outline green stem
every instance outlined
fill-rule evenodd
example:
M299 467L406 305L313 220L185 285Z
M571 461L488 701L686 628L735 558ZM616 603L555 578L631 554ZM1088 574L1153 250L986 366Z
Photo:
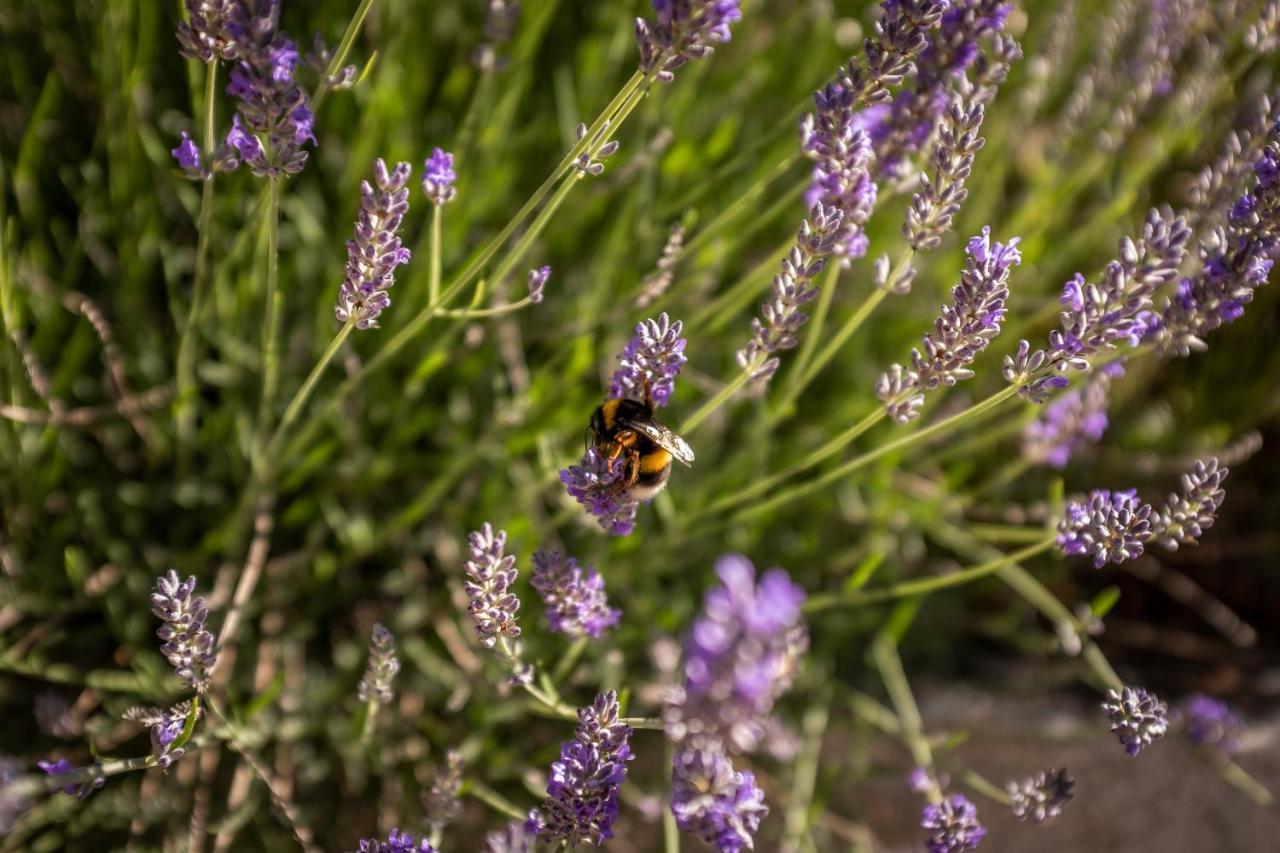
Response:
M534 303L531 298L527 297L516 302L483 309L439 309L435 315L455 318L476 319L481 319L513 313Z
M361 0L360 5L349 22L346 30L325 71L325 75L320 81L312 95L310 105L313 112L318 112L319 106L329 89L329 80L335 76L341 67L351 49L358 34L373 5L374 0Z
M789 489L762 503L738 513L738 519L758 515L807 495L860 469L891 453L905 449L962 426L981 417L1016 395L1018 387L1010 385L973 406L931 426L882 445L847 462L809 482Z
M323 373L342 345L355 328L355 319L350 319L343 325L322 354L303 383L290 401L280 422L267 445L267 453L266 464L272 464L275 454L280 448L288 429L298 417Z
M557 683L563 682L569 676L588 644L588 638L584 636L575 639L566 650L552 672L552 680Z
M809 816L816 784L816 778L822 754L822 739L828 723L829 711L827 701L818 701L806 712L802 724L804 740L800 753L794 765L792 789L784 818L784 840L781 850L798 850L809 825Z
M176 406L180 454L184 455L191 442L197 413L198 397L196 393L195 358L196 330L204 299L208 255L213 217L213 172L211 168L203 181L198 228L198 238L194 270L191 302L180 340L176 368L177 387ZM217 61L206 63L204 106L203 144L205 154L211 157L214 149Z
M888 290L884 288L876 288L850 317L807 368L792 385L789 391L792 402L807 387L858 331L888 294Z
M523 822L527 816L527 812L523 811L497 792L475 779L468 779L463 790L500 813L517 821Z
M811 597L802 605L805 612L813 613L840 607L852 607L924 595L940 590L967 584L1000 571L1013 564L1029 559L1051 549L1056 542L1056 537L1045 537L1034 544L1008 555L1001 554L982 564L939 576L912 580L869 591L843 591L820 594Z
M668 770L666 777L667 796L664 803L662 824L663 828L664 853L680 853L680 834L671 805L673 798L672 784L673 774ZM675 743L668 738L664 738L664 750L665 754L664 767L672 768L674 764L675 752Z
M443 205L433 205L431 224L431 242L429 258L430 275L428 286L428 304L438 303L441 280L442 256L442 227Z
M268 433L271 408L277 388L279 371L278 358L279 317L278 262L280 178L273 175L269 180L267 219L267 261L266 300L262 337L263 365L263 387L259 418L259 428L263 434Z
M713 220L696 234L682 249L678 257L682 259L690 257L694 252L735 221L740 214L751 207L778 177L786 173L800 158L800 150L796 149L761 177ZM806 187L809 180L806 175L805 182Z
M721 388L716 394L685 420L681 427L680 432L687 434L691 432L749 382L752 375L760 366L760 360L758 359L741 371L732 381Z
M965 770L961 775L962 781L973 790L1006 807L1012 806L1012 801L1007 792L997 786L979 774L971 770Z
M820 289L818 302L814 311L804 328L803 340L794 362L783 398L777 408L788 409L799 393L800 384L814 356L832 304L842 268L837 259L835 262L830 262Z
M377 696L371 696L366 704L364 718L362 722L359 740L361 746L367 745L371 738L375 728L376 719L379 709L379 704Z
M933 765L932 752L923 734L923 723L902 666L897 650L897 645L892 635L886 631L880 631L872 645L872 657L894 705L902 731L902 737L911 753L916 766L930 772ZM932 783L927 795L932 803L942 802L941 791Z

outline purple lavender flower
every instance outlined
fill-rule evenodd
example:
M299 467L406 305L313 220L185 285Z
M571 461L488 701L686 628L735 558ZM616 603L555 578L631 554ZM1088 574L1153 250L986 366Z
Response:
M1242 726L1240 721L1225 702L1205 694L1197 693L1186 698L1178 710L1177 717L1182 724L1186 734L1194 743L1205 746L1215 746L1227 752L1233 752L1238 749Z
M427 838L420 839L409 833L392 828L386 841L377 838L371 839L364 839L359 842L358 853L436 853L436 849L432 846Z
M715 44L725 43L731 40L730 24L741 19L739 0L652 0L655 17L653 22L637 17L635 28L640 57L639 68L646 73L653 73L656 79L662 82L669 82L674 79L674 72L688 61L710 55Z
M1218 508L1225 498L1225 491L1222 487L1230 469L1220 466L1216 457L1205 460L1198 460L1191 471L1182 475L1182 494L1170 494L1164 505L1152 518L1152 537L1165 548L1176 550L1180 544L1195 544L1205 530L1213 525Z
M1075 782L1068 774L1066 768L1039 773L1020 782L1012 781L1006 785L1012 803L1011 810L1018 819L1039 824L1058 816L1065 804L1073 799Z
M148 727L151 744L151 756L157 766L164 770L186 753L185 747L176 745L185 728L192 709L192 702L183 700L167 709L134 707L126 711L124 715L125 719ZM197 721L202 712L197 706L196 713Z
M520 606L519 598L508 590L517 577L516 560L514 556L505 554L506 532L502 530L495 532L487 521L479 530L469 534L470 559L465 564L467 579L465 590L470 600L468 608L475 622L480 644L491 649L504 638L515 639L521 635L516 616Z
M238 15L242 14L243 0L184 0L188 20L179 22L175 28L180 47L179 53L186 58L208 62L236 59L239 42L236 25Z
M665 312L655 319L650 318L637 325L633 336L617 357L620 366L612 375L610 397L616 399L644 400L646 382L654 404L659 407L666 406L674 389L675 380L688 358L683 354L688 341L681 336L683 325L681 321L671 321Z
M531 583L544 602L551 631L574 636L588 636L597 638L618 622L622 611L609 608L605 593L604 580L595 570L588 567L584 572L573 557L567 557L560 552L540 550L534 552Z
M561 745L560 759L552 764L546 798L540 814L541 824L540 834L543 838L564 840L570 848L587 841L598 846L613 836L612 825L617 816L618 790L627 775L626 762L634 758L628 743L632 729L619 721L619 708L616 692L598 694L593 704L578 710L579 723L574 739Z
M584 506L597 520L603 529L615 536L627 536L634 530L634 520L639 504L622 486L624 478L624 461L620 457L610 466L605 455L592 448L587 450L580 465L573 465L561 470L560 478L570 496Z
M783 261L780 273L774 278L771 299L761 304L761 317L752 319L752 339L735 355L739 366L748 372L757 392L762 391L780 366L780 359L772 354L793 348L798 344L798 332L809 317L799 309L818 295L818 289L811 286L814 279L825 267L827 257L832 254L841 232L842 212L819 202L811 207L809 219L803 220L797 234L795 246Z
M697 837L722 853L733 853L753 849L754 836L762 820L768 813L763 794L750 771L735 771L729 758L720 752L687 748L675 754L672 771L671 808L679 830Z
M864 40L864 58L854 57L815 98L820 112L840 102L849 108L887 104L892 98L890 87L897 86L913 68L916 59L929 43L928 32L936 26L949 5L949 0L885 0L881 3L882 13L873 26L872 35Z
M424 161L424 171L422 181L423 192L432 203L438 206L451 202L456 196L457 191L454 185L457 177L454 167L453 154L436 147L429 158Z
M580 177L602 175L605 169L605 165L602 161L610 157L618 151L620 144L617 140L604 141L608 135L608 122L602 135L594 138L575 160L576 169ZM585 123L579 123L576 128L576 136L578 143L586 138L589 128Z
M1022 263L1016 236L1005 244L990 241L990 227L984 227L981 235L971 238L966 247L967 261L959 283L952 289L952 306L943 306L933 332L924 337L923 350L913 349L910 368L895 364L876 384L877 395L885 404L891 417L900 424L917 416L926 391L942 385L951 386L974 375L969 366L997 334L1004 319L1011 267Z
M1205 349L1203 337L1223 324L1232 322L1241 316L1245 305L1252 301L1255 290L1268 282L1280 236L1280 122L1272 126L1264 148L1255 164L1253 185L1234 202L1225 226L1214 229L1198 246L1202 267L1197 275L1182 279L1175 295L1166 302L1158 317L1152 317L1147 332L1164 352L1181 355Z
M214 636L205 629L207 610L204 598L194 595L197 580L193 575L183 582L174 570L170 570L167 574L160 576L151 595L151 610L164 624L155 632L163 642L160 649L179 676L193 688L202 691L207 688L211 671L216 660Z
M389 704L394 697L393 682L400 669L400 662L397 658L394 637L390 631L380 623L376 623L372 629L367 666L358 687L358 697L361 702L368 702L374 700L381 704Z
M1144 688L1124 686L1121 691L1108 690L1102 708L1107 712L1110 722L1110 730L1115 733L1129 755L1136 757L1142 749L1166 733L1168 722L1166 705Z
M1087 500L1081 497L1073 498L1067 502L1065 513L1058 526L1058 544L1065 555L1086 555L1092 558L1095 568L1101 568L1108 562L1119 563L1141 556L1145 543L1150 537L1152 506L1139 500L1135 489L1125 491L1094 490Z
M37 767L49 776L59 776L72 772L74 768L70 761L64 758L52 762L44 760L37 761ZM71 784L65 786L61 789L63 793L75 795L78 788L76 784Z
M245 130L239 114L234 114L231 125L226 138L226 144L237 156L239 160L247 162L259 161L265 158L265 153L260 140L254 135Z
M1030 351L1030 344L1020 345L1018 356L1005 358L1004 373L1007 380L1018 386L1021 395L1036 402L1043 402L1053 390L1066 386L1065 376L1048 381L1049 371L1063 372L1069 367L1080 370L1089 369L1092 356L1126 342L1135 347L1148 332L1151 298L1156 290L1176 277L1191 232L1184 220L1167 210L1152 210L1147 216L1141 239L1136 243L1126 236L1120 243L1120 258L1110 262L1101 281L1096 284L1088 283L1079 273L1066 283L1060 302L1065 307L1060 316L1061 328L1051 333L1049 350Z
M462 782L463 762L461 754L453 749L446 752L444 765L437 769L435 780L427 793L422 796L422 802L433 834L440 832L461 814L462 805L459 795Z
M327 46L323 37L320 33L315 33L312 51L305 56L304 62L321 80L323 86L330 90L341 90L348 89L355 85L360 70L353 64L340 68L333 75L328 75L328 68L333 58L334 54Z
M527 279L528 287L528 300L535 305L543 301L545 287L551 276L552 268L547 265L529 270Z
M961 794L954 794L937 804L930 803L924 807L921 826L932 833L925 844L930 853L957 853L976 849L986 834L986 829L978 822L976 806Z
M341 323L354 322L357 329L377 328L377 318L391 303L388 290L395 284L395 268L411 260L410 250L402 246L398 233L408 206L409 191L406 186L411 170L409 163L399 162L390 173L380 157L374 164L375 186L366 181L361 182L361 209L356 222L354 239L347 241L346 277L340 288L334 314Z
M242 15L249 16L233 27L237 37L236 57L240 60L232 69L226 92L239 100L237 108L249 132L266 137L267 145L258 147L253 156L247 156L245 147L240 148L245 163L252 173L260 177L277 177L301 172L308 155L301 147L308 141L315 143L312 115L307 94L297 84L293 72L299 60L297 48L290 38L278 29L278 2L261 4L255 12L247 12L249 4L241 5Z
M1090 377L1080 388L1067 393L1046 406L1040 418L1030 423L1023 432L1023 452L1028 459L1058 469L1064 468L1073 454L1087 443L1099 441L1108 426L1107 409L1110 386L1113 376L1123 373L1123 369L1117 362Z
M873 155L870 138L860 124L858 115L844 98L828 98L820 91L814 95L818 110L803 117L800 130L802 150L814 163L812 184L806 196L806 204L838 209L842 214L839 232L831 250L847 268L853 259L865 256L869 243L864 230L875 204L878 190L870 171Z
M513 821L506 826L503 830L491 832L486 836L484 853L534 853L537 837L537 831L528 827L525 822Z
M791 581L785 570L777 568L765 572L757 585L753 564L742 555L728 555L717 560L716 572L721 584L707 592L702 613L695 622L685 643L684 686L674 691L665 713L667 736L687 749L750 751L765 735L767 719L777 698L789 688L809 639L800 618L805 592Z
M979 134L985 113L983 105L971 97L960 95L950 100L945 111L939 138L933 150L934 175L924 178L919 190L914 194L903 225L903 234L914 251L926 251L937 247L945 233L950 230L952 221L969 193L965 183L971 171L976 152L984 146L984 140Z
M187 177L192 180L204 180L208 175L208 171L203 164L201 150L194 140L184 131L181 135L181 141L170 153Z

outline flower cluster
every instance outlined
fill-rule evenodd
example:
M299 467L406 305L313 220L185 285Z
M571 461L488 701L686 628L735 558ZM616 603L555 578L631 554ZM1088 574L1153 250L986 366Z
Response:
M1117 363L1095 373L1080 387L1062 395L1048 404L1039 418L1028 425L1023 433L1023 453L1029 460L1058 469L1064 468L1073 454L1087 443L1100 440L1108 425L1107 409L1112 379L1123 372L1123 368Z
M156 765L162 769L166 769L185 754L185 746L175 745L185 728L193 707L191 701L183 701L165 710L157 708L132 708L125 712L124 719L149 727L151 746L151 755ZM197 706L196 711L197 721L202 712Z
M803 220L797 233L796 242L790 253L783 261L780 273L774 278L771 299L761 304L761 317L752 319L753 336L746 346L736 354L738 364L748 372L757 391L762 390L780 366L780 359L771 354L794 348L798 342L798 332L809 316L799 309L818 295L818 289L812 286L813 279L825 268L827 258L832 254L841 232L842 211L817 202L811 209L809 219Z
M294 71L299 62L299 53L293 41L277 28L278 2L266 2L248 25L237 29L240 39L237 55L239 61L232 69L226 92L239 100L231 131L227 139L253 174L262 177L275 177L299 173L305 165L308 153L301 147L308 141L315 143L313 128L314 119L308 97L295 80Z
M1061 375L1046 375L1050 370L1060 372L1070 368L1084 370L1090 367L1092 357L1123 342L1136 346L1147 332L1152 295L1157 289L1175 278L1191 232L1183 219L1166 210L1153 210L1148 214L1140 240L1136 243L1126 236L1120 243L1120 257L1110 262L1099 283L1088 283L1080 273L1067 282L1060 301L1064 308L1060 315L1061 328L1051 333L1049 350L1031 351L1029 343L1022 341L1017 357L1005 357L1004 376L1017 386L1021 395L1036 402L1044 402L1053 391L1066 386L1069 382Z
M840 226L831 250L846 268L855 259L865 255L869 244L865 229L877 199L878 188L871 174L873 154L871 141L845 89L833 91L821 90L814 94L816 111L803 116L800 127L802 151L814 162L812 183L805 200L810 205L818 204L841 212Z
M1064 515L1058 526L1057 543L1065 555L1086 555L1093 559L1095 568L1101 568L1108 562L1119 563L1141 556L1145 542L1150 538L1152 506L1139 500L1135 489L1123 491L1094 490L1087 499L1073 498L1067 502Z
M575 160L575 166L580 177L602 175L606 167L602 161L610 157L618 151L620 144L617 140L602 141L608 136L610 123L606 122L603 131L589 142L586 148ZM585 123L579 123L576 128L576 138L579 143L586 138L589 128Z
M1196 461L1191 471L1182 475L1182 494L1170 494L1163 507L1152 520L1152 536L1161 546L1174 550L1181 544L1195 544L1205 530L1213 525L1216 513L1225 497L1225 491L1222 487L1230 469L1219 465L1217 458L1212 458Z
M393 682L400 669L400 662L397 658L394 637L386 627L379 623L372 628L367 667L358 686L358 697L361 702L368 702L375 699L381 704L389 704L393 698Z
M661 407L666 406L674 389L675 381L687 359L684 353L688 341L681 334L684 326L681 321L673 321L664 313L657 318L646 319L637 325L633 336L617 357L619 366L612 375L610 386L610 398L643 400L646 387L655 405Z
M239 31L244 10L243 0L184 0L188 20L178 22L176 32L180 47L179 52L186 58L209 62L235 59L240 42Z
M763 794L750 771L735 771L729 758L717 751L692 749L678 752L673 761L671 792L671 808L679 830L699 838L722 853L735 853L753 848L753 840L762 820L768 813Z
M1200 243L1201 270L1197 275L1182 279L1176 293L1149 323L1148 334L1164 352L1182 355L1206 348L1202 337L1220 326L1238 319L1258 288L1267 283L1274 261L1275 248L1280 244L1280 121L1271 127L1264 149L1253 166L1254 184L1235 201L1224 226L1213 229Z
M461 754L453 749L446 753L444 765L437 769L436 776L431 788L422 797L422 802L433 833L440 832L446 826L454 821L461 812L462 804L459 795L462 782L463 760Z
M1168 725L1167 706L1145 688L1124 686L1120 691L1108 690L1102 707L1108 714L1111 731L1115 733L1129 755L1136 757L1142 749L1166 733Z
M358 853L436 853L436 848L431 845L428 839L424 838L420 839L412 834L393 828L385 841L377 838L360 840L359 844Z
M788 689L807 645L807 633L800 618L805 592L791 581L785 570L777 568L764 572L757 584L755 567L742 555L730 555L719 558L715 570L721 584L707 591L702 612L695 622L685 644L684 685L674 693L666 711L667 736L684 747L747 752L756 748L765 733L766 721L777 698Z
M465 590L469 600L468 608L475 622L477 635L482 646L492 648L504 638L517 639L521 632L517 622L517 612L520 606L519 598L508 590L517 577L516 557L505 554L506 532L502 530L495 532L487 521L480 529L469 534L470 559L465 563L467 578Z
M353 322L358 330L377 327L377 317L392 303L388 291L395 284L395 269L410 260L411 254L397 235L408 207L409 192L406 186L411 170L409 163L400 162L390 172L381 158L374 162L374 185L365 180L361 184L361 208L355 227L354 239L347 241L346 277L340 288L334 314L341 323Z
M847 99L850 106L887 104L892 96L890 88L898 85L913 68L915 59L928 45L928 32L935 28L950 4L950 0L885 0L881 3L882 13L873 26L872 34L864 40L863 58L854 57L827 86L822 95L828 99Z
M921 826L931 833L925 844L930 853L957 853L976 849L986 834L986 830L978 820L976 806L961 794L953 794L940 802L927 804L923 811Z
M605 454L591 448L585 452L581 464L570 466L560 471L560 478L568 493L592 514L604 530L615 536L627 536L633 531L635 518L639 505L624 489L624 460L620 458L610 463Z
M541 838L563 840L571 848L585 842L600 845L613 835L612 825L617 815L619 789L627 774L626 762L634 758L628 742L633 729L619 721L619 708L616 692L599 694L591 706L578 709L579 722L574 739L561 745L560 759L552 764L546 799L536 820Z
M1058 816L1065 804L1073 799L1075 783L1064 767L1039 773L1020 782L1010 781L1006 786L1011 802L1012 813L1019 819L1039 824Z
M573 557L567 557L560 552L540 550L534 552L531 583L544 602L552 631L574 636L599 637L604 631L617 623L621 615L621 610L609 608L605 594L604 579L594 569L588 568L584 572Z
M208 612L204 599L194 595L197 580L192 576L183 581L174 570L158 578L150 599L152 612L164 623L155 633L163 642L160 649L179 676L193 688L203 690L208 686L211 671L215 663L215 638L205 627Z
M1178 710L1177 716L1187 737L1196 744L1217 747L1227 752L1233 752L1238 748L1242 727L1241 722L1225 702L1203 694L1194 694L1183 701Z
M943 307L933 333L924 336L922 349L913 350L910 368L896 364L877 381L876 392L896 422L905 423L917 416L926 391L942 385L950 385L974 375L969 365L999 331L1004 318L1009 279L1012 267L1021 263L1017 237L1004 244L990 241L990 227L984 227L982 234L971 238L966 247L967 261L959 283L952 290L952 305Z
M653 22L637 17L635 30L640 56L639 69L663 82L674 80L674 72L690 60L706 57L712 53L714 45L731 41L730 25L742 18L738 0L652 0L655 16Z
M454 185L457 177L454 167L454 159L453 154L436 147L429 158L424 161L424 170L422 180L422 189L427 198L435 205L440 206L451 202L456 196L457 191Z
M950 100L933 153L934 174L923 179L920 189L914 194L903 225L903 233L911 247L917 251L931 250L940 244L943 235L950 230L952 221L968 194L966 181L971 171L976 152L982 148L985 140L978 135L985 116L984 106L971 98L960 96Z
M491 832L486 836L484 849L483 853L534 853L538 835L535 828L531 828L526 821L512 821L502 830Z

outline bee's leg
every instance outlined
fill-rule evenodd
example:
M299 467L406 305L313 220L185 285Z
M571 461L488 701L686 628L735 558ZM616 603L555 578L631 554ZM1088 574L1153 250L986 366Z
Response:
M627 488L634 486L637 482L641 472L641 453L633 447L628 453L626 468L626 475L624 481Z
M648 375L644 375L643 380L643 402L647 409L652 413L655 409L655 405L651 393L651 384Z

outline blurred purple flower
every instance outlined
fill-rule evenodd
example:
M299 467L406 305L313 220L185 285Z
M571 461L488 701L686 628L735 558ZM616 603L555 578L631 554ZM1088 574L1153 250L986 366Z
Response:
M537 840L537 831L528 827L527 822L513 821L502 830L491 832L486 836L485 845L483 853L534 853Z
M359 842L358 853L436 853L436 850L425 837L420 840L412 834L393 828L385 841L378 839L364 839Z
M67 774L73 771L74 767L69 760L62 758L52 762L44 760L37 761L37 766L46 774L50 776L58 776ZM75 784L70 784L65 786L61 789L63 793L75 795L79 787Z
M1113 376L1123 373L1123 368L1116 363L1090 377L1080 388L1063 395L1048 405L1038 419L1028 424L1023 433L1023 451L1025 456L1033 462L1046 464L1056 469L1064 468L1073 454L1088 443L1100 440L1108 425L1107 409L1110 387Z
M531 584L543 600L552 631L572 636L587 636L598 638L604 631L617 623L621 615L621 610L609 608L605 593L604 580L595 570L588 567L584 572L573 557L567 557L559 551L547 551L540 549L534 552Z
M1119 691L1108 689L1102 708L1107 712L1110 723L1110 730L1115 733L1129 755L1136 757L1142 749L1166 733L1168 724L1167 707L1155 695L1140 687L1125 686Z
M361 209L356 222L354 239L347 241L346 277L340 288L334 314L340 323L353 321L357 329L377 328L379 315L391 304L389 290L395 283L395 269L411 259L411 251L403 246L398 233L409 207L407 183L411 170L409 162L399 162L390 172L381 157L374 162L374 185L366 180L361 183Z
M671 808L679 829L698 838L722 853L736 853L754 848L754 837L762 820L768 813L763 794L750 771L735 771L729 758L716 750L685 749L675 755L672 769Z
M978 822L976 806L961 794L954 794L937 804L930 803L924 807L921 826L931 833L925 844L930 853L957 853L976 849L986 834L986 829Z
M423 192L432 203L438 206L451 202L456 196L457 191L454 185L457 177L454 167L454 159L453 154L436 147L429 158L424 161L424 171L422 181Z
M377 622L372 629L366 670L358 686L358 699L362 702L369 702L372 698L381 704L389 704L394 697L393 682L400 669L400 662L397 658L394 637L389 629Z
M730 24L742 18L738 0L651 0L655 16L652 21L636 18L635 30L640 56L639 69L644 72L653 73L657 81L668 82L674 79L674 72L688 61L710 55L715 44L725 43L731 40Z
M593 704L578 710L579 723L574 739L561 745L560 759L552 764L546 798L540 813L540 836L547 839L562 840L571 848L585 842L599 846L613 836L612 825L617 816L618 790L627 775L626 762L634 758L628 743L632 729L619 721L619 708L616 692L598 694Z
M181 135L181 141L170 153L187 177L192 180L204 180L208 175L208 171L203 164L201 150L194 140L184 131Z
M1186 698L1178 710L1178 718L1182 723L1186 734L1195 744L1218 747L1227 753L1238 750L1242 726L1239 719L1225 702L1202 693L1197 693Z
M527 279L528 289L528 298L531 303L538 304L543 301L545 287L551 276L552 269L548 264L538 268L534 268L529 271Z
M756 747L766 732L768 718L775 701L789 688L809 641L800 615L805 592L791 581L785 570L777 568L766 571L757 582L752 562L740 555L727 555L717 561L716 572L721 584L708 590L702 611L686 639L683 687L673 692L665 717L667 735L684 748L720 751L750 751Z
M1058 816L1065 804L1073 799L1075 782L1068 774L1066 768L1039 773L1020 782L1011 781L1006 785L1011 801L1012 812L1018 819L1039 824Z

